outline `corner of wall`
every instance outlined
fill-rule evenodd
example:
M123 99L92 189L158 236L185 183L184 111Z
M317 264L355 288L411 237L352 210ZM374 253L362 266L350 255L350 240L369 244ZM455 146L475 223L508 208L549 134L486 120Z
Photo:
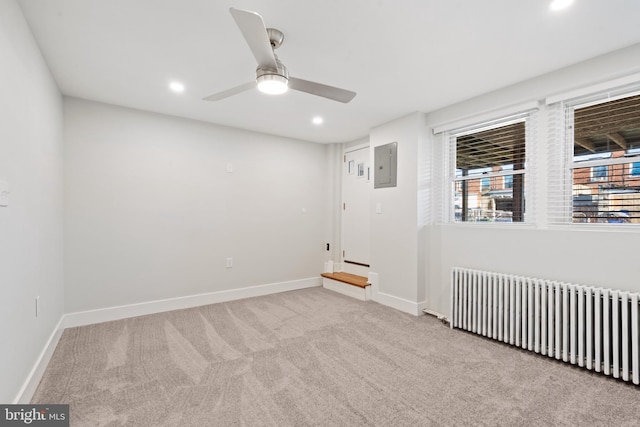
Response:
M12 403L15 404L26 404L30 402L51 359L64 330L64 314L58 322L39 355L34 365L26 378L24 383Z

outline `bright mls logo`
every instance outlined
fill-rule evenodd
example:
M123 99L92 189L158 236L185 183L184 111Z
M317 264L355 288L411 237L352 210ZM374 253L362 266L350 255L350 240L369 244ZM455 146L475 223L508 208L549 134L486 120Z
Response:
M0 405L0 427L9 426L23 426L28 425L32 426L53 427L69 427L69 405L59 404L51 405Z

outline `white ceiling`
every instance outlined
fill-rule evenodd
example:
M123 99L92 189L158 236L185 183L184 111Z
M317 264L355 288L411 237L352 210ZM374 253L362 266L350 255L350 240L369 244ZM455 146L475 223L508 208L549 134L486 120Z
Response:
M24 14L63 94L103 102L316 142L347 142L368 135L370 128L415 111L426 112L639 42L640 0L576 0L570 9L554 14L548 9L549 0L279 0L20 0ZM231 6L261 13L267 26L283 30L286 39L277 54L293 76L355 91L358 96L350 103L344 104L294 91L278 96L263 95L255 89L218 102L203 102L202 97L255 79L255 60L228 10ZM183 82L187 89L180 96L168 91L168 83L174 79ZM322 126L312 125L311 118L319 114L326 120Z

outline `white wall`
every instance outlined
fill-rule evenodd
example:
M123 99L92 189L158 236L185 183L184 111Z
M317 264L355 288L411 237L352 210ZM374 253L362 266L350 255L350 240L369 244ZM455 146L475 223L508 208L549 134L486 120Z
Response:
M340 263L341 258L340 256L342 248L341 241L341 235L342 211L340 208L341 204L342 186L342 144L327 144L328 156L328 164L327 168L328 178L326 189L327 194L326 199L328 202L325 207L326 223L325 230L325 242L330 244L330 250L325 252L324 258L325 262L331 260L335 263Z
M437 207L442 195L448 192L447 184L438 176L446 159L441 140L433 135L431 128L533 101L542 101L548 96L626 76L640 71L640 44L630 47L469 100L425 115L416 113L371 129L371 147L395 141L399 142L398 155L398 188L373 190L370 213L372 222L372 272L376 273L379 295L373 299L408 312L422 307L448 316L451 268L458 266L525 275L628 290L640 291L640 267L636 260L640 230L589 229L570 227L549 227L546 222L546 160L550 154L546 151L546 107L542 104L537 123L537 174L528 178L533 180L535 191L535 223L528 226L515 225L443 224L438 222ZM382 203L383 214L375 214L375 203Z
M440 275L441 281L434 284L430 290L431 301L438 302L437 311L441 313L449 313L449 293L449 277L454 266L515 274L640 292L638 256L639 232L609 232L605 231L521 229L475 227L459 225L438 226L440 239L435 241L442 251L437 264L431 263L433 272Z
M0 100L0 180L8 182L10 193L10 205L0 209L0 402L7 403L13 402L61 318L63 311L63 211L62 181L63 177L62 132L62 99L18 6L13 0L2 0L0 4L0 78L2 85ZM35 315L35 297L40 295L41 311L37 319Z
M627 290L640 291L640 265L637 258L640 231L627 229L623 231L583 229L572 227L547 227L545 219L546 195L546 160L549 156L546 145L546 107L542 106L538 126L537 145L538 175L528 177L536 181L536 223L530 227L504 226L491 227L475 224L443 224L429 226L430 238L426 240L425 256L420 261L430 269L427 278L421 285L425 287L428 308L437 312L449 314L449 285L451 270L454 266L466 267L568 281ZM435 126L524 102L542 100L547 96L594 84L640 71L640 44L488 94L428 114L428 125ZM429 130L427 143L435 153L444 153L440 142ZM432 165L444 161L441 156L435 154ZM442 191L441 186L433 185L434 192Z
M329 159L333 156L328 146L249 132L193 121L69 98L64 100L65 174L65 311L74 312L316 277L322 272L327 235L331 234L327 204L331 204ZM225 268L226 257L233 257L233 269ZM234 171L227 173L228 162Z
M419 145L426 131L424 127L424 114L415 113L372 129L370 136L371 156L371 164L374 165L374 157L375 147L394 142L398 142L397 155L398 162L396 187L373 189L370 206L371 220L371 272L377 274L377 282L374 286L373 299L387 305L409 312L417 314L421 293L418 284L418 183ZM381 214L375 214L377 204L381 205Z

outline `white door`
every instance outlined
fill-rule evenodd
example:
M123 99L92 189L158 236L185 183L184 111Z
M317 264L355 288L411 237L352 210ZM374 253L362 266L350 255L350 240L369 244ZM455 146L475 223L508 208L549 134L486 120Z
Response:
M369 266L370 244L369 194L371 185L370 181L373 171L370 170L369 147L365 147L357 150L346 152L343 158L343 169L342 192L343 199L342 222L342 236L343 262Z

